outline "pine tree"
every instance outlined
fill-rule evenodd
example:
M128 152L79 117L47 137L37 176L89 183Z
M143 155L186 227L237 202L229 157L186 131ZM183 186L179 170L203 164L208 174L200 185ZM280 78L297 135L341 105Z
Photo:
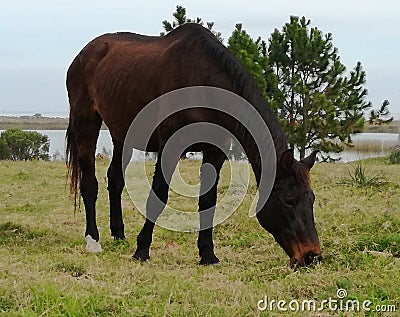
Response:
M280 104L279 99L280 91L278 88L278 83L277 78L269 64L267 43L259 37L257 40L253 40L247 32L243 29L242 24L237 24L228 41L228 47L239 61L245 66L254 79L257 85L261 90L270 107L277 113L278 105ZM274 99L270 97L274 95Z
M390 104L388 100L384 100L380 108L371 110L369 119L369 123L371 124L378 125L387 124L393 121L393 116L389 117L390 113L389 109L388 108L389 104Z
M260 55L260 48L257 42L253 41L253 40L242 27L242 24L236 24L235 29L232 34L228 41L228 47L233 53L238 60L245 66L256 82L257 85L262 91L265 94L267 86L266 80L264 76L264 70L268 62L268 57Z
M204 24L203 20L199 17L198 17L194 19L187 18L186 12L186 8L183 7L179 5L176 6L176 11L173 13L174 21L170 22L166 20L162 22L164 30L167 32L169 32L181 25L187 23L197 23L203 26L204 26ZM213 29L214 25L214 22L206 22L206 23L205 27L213 33L221 42L223 41L222 34L221 32L218 32ZM161 32L160 35L164 36L166 32Z
M300 158L304 157L307 150L312 149L318 149L325 153L332 152L342 152L344 144L351 144L351 134L361 132L364 122L364 110L370 107L370 103L365 101L367 91L364 87L366 75L359 61L347 77L345 73L346 68L340 61L337 48L333 46L331 33L325 35L316 28L310 28L310 20L292 16L289 23L285 24L281 32L275 29L269 40L268 55L270 64L278 80L278 86L281 93L274 98L281 102L278 113L291 145L296 147L300 153Z

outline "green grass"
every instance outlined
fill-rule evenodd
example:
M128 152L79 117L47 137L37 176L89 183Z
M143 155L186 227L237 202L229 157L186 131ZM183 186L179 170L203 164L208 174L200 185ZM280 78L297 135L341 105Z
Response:
M316 164L312 171L313 187L316 195L315 218L324 258L322 263L310 268L304 268L294 271L289 268L287 257L269 234L261 228L255 218L248 218L248 212L256 190L253 182L238 211L215 229L214 241L217 255L221 261L220 265L208 267L199 266L195 234L169 231L156 226L149 262L141 263L131 260L136 237L144 221L143 217L134 207L125 191L123 197L124 214L127 242L116 242L111 239L109 231L106 176L107 160L99 161L97 167L99 184L98 221L104 253L96 254L85 254L83 237L85 221L84 212L74 212L66 181L65 164L58 162L0 162L0 315L11 316L289 316L279 310L260 312L256 304L266 295L272 300L322 300L335 297L338 288L346 288L349 299L372 300L373 305L397 305L396 314L333 313L328 310L321 313L300 312L292 316L400 316L400 169L395 165L388 164L386 159L372 159L362 162L367 175L384 175L387 182L378 186L359 187L338 185L344 179L349 178L350 164ZM183 179L193 185L198 183L198 162L183 161L180 170ZM171 192L172 203L184 210L196 210L194 198L182 198ZM224 166L219 194L223 195L227 187L229 169Z

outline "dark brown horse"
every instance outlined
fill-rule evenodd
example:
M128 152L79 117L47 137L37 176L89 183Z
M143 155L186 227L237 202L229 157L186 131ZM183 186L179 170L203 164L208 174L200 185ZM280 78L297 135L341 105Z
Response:
M185 24L163 37L153 37L127 33L105 34L88 43L72 62L67 74L67 87L70 105L70 116L67 134L67 153L72 189L76 203L79 190L83 199L86 215L86 235L99 242L99 235L96 223L96 204L98 184L95 174L95 156L96 144L102 122L106 123L112 137L114 147L112 160L107 173L110 208L110 227L112 236L116 239L125 239L121 205L121 194L124 186L122 158L123 144L130 125L138 114L149 102L162 95L180 88L195 86L209 86L222 88L238 95L247 100L261 116L270 131L275 148L277 169L271 193L265 203L258 209L257 218L262 227L270 232L288 255L292 264L307 265L320 258L320 246L314 223L313 209L314 195L309 182L309 172L315 161L315 153L300 161L294 159L292 150L288 150L286 138L280 126L248 72L218 40L206 29L196 24ZM181 112L173 117L154 133L145 150L159 153L151 190L162 202L161 206L147 205L147 215L145 223L137 238L137 248L133 257L143 261L149 259L149 252L155 221L167 202L170 174L163 175L160 161L165 143L173 133L188 124L195 122L210 122L224 126L240 141L251 165L258 185L261 177L260 154L252 136L243 125L225 114L199 107L199 108ZM211 222L211 226L199 230L198 245L201 265L220 262L215 255L212 237L212 219L205 219L200 212L200 222ZM226 156L222 150L210 144L200 143L189 150L203 151L203 166L212 164L218 176ZM218 178L209 191L199 195L199 211L215 209ZM171 164L175 165L182 153L177 153Z

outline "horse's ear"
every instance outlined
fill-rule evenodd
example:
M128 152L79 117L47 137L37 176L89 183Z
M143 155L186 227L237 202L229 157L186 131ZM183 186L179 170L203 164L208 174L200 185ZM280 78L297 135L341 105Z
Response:
M319 151L318 150L314 150L309 156L301 160L301 162L307 166L309 170L312 168L316 160L316 155L317 155Z
M293 149L289 149L282 153L282 154L279 161L279 168L284 171L289 171L291 168L293 164L294 160L294 153Z

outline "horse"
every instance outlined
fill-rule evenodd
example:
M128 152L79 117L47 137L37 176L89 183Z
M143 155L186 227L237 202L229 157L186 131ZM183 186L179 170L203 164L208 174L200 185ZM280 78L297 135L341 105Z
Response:
M125 185L124 180L123 150L125 138L132 122L151 101L167 93L187 87L203 86L220 88L233 93L248 101L269 129L275 149L276 172L269 195L263 202L258 204L256 217L261 226L271 234L289 257L290 266L309 265L321 260L321 249L314 221L313 206L315 198L310 182L310 170L316 161L316 152L301 160L295 160L293 150L288 148L287 138L278 121L250 74L234 56L210 31L195 23L187 23L162 36L149 36L125 32L104 34L92 40L77 54L67 71L66 82L70 107L69 123L66 134L66 153L71 192L75 199L75 209L80 194L83 200L86 216L85 237L99 243L99 233L96 222L96 203L98 191L98 182L95 175L95 156L96 144L102 122L108 127L113 143L113 155L107 172L110 209L110 230L114 239L125 239L121 202L121 195ZM262 189L261 174L261 156L253 137L242 123L223 113L199 106L182 111L164 120L163 125L155 130L144 150L158 153L149 200L152 195L157 195L162 204L147 204L146 219L136 241L137 245L133 258L142 261L148 261L155 223L167 203L170 178L170 174L164 176L161 163L165 144L176 131L189 124L199 122L209 122L223 126L231 132L242 145L254 173L259 193ZM216 180L205 193L200 193L198 205L200 223L208 222L209 226L200 227L197 243L201 265L217 264L219 260L214 251L212 218L216 203L219 174L226 157L225 152L217 146L203 142L194 145L186 151L198 151L203 153L200 174L205 173L204 166L212 166L216 173ZM177 153L175 158L166 158L173 168L183 153ZM203 210L211 210L211 216L207 220L203 214ZM200 189L206 180L200 177Z

